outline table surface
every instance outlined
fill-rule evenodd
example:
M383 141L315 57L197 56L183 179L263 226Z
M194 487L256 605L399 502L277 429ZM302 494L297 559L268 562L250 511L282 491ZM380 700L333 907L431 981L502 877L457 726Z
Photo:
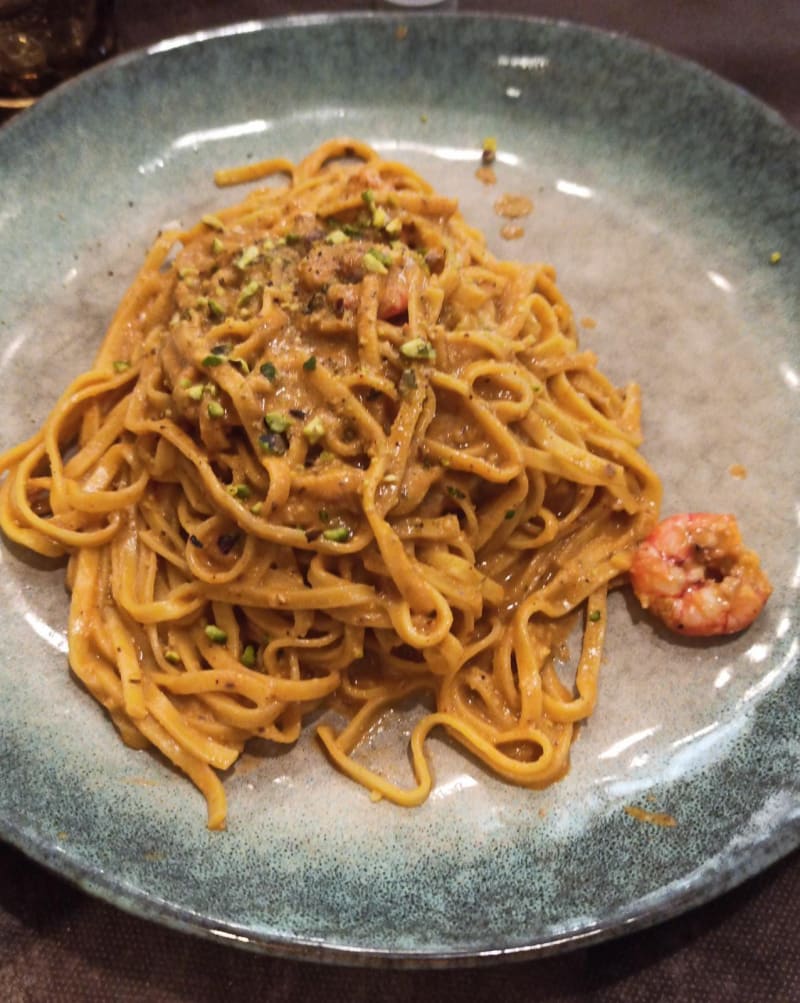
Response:
M382 997L385 1003L422 999L436 1003L509 999L561 1001L588 1000L640 1003L651 1000L780 1001L800 1000L800 851L709 904L654 928L564 955L492 967L424 972L353 970L258 956L156 926L92 898L28 860L15 849L0 842L0 997L7 1001L92 1000L190 1001L235 1000L256 996L273 1001L323 999L356 1003ZM677 4L672 0L503 0L495 3L461 0L459 10L542 16L575 21L629 35L695 61L743 87L780 112L791 125L800 129L800 4L795 0L712 0ZM199 0L174 5L161 0L117 0L118 48L126 51L167 37L233 21L297 13L370 8L370 2L242 0Z

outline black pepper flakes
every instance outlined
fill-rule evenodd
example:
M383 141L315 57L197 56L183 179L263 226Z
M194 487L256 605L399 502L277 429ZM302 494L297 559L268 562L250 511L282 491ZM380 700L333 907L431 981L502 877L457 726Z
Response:
M238 541L239 537L239 533L232 533L230 534L224 534L220 535L217 541L217 546L221 553L225 555L229 554Z

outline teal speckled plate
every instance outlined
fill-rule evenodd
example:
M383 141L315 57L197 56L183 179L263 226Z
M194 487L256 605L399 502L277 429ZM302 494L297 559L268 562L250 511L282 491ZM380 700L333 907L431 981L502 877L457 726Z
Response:
M156 757L124 748L106 716L66 671L64 573L7 545L0 548L0 763L0 834L39 861L123 908L183 929L278 954L363 963L436 964L552 951L609 937L680 912L729 888L796 846L800 836L800 673L798 669L798 441L800 238L800 138L747 95L694 67L632 42L566 24L457 16L408 18L405 38L391 18L355 16L253 23L163 44L115 61L52 94L0 132L0 392L3 401L2 448L32 433L67 380L90 361L112 311L160 226L220 208L239 193L214 189L212 169L270 155L300 156L328 137L350 133L421 170L441 190L459 195L464 211L501 255L552 261L578 318L592 316L583 338L615 381L639 380L644 390L646 454L664 476L666 511L734 510L776 585L765 614L749 632L725 641L693 642L665 636L620 592L614 596L598 711L578 738L568 778L541 793L504 786L438 736L430 742L438 786L430 801L414 811L377 803L332 770L308 734L292 751L254 750L228 776L229 829L208 833L201 796ZM527 193L536 206L518 241L503 241L492 202L503 192ZM400 778L408 776L402 742L407 720L398 715L372 739L372 757ZM498 137L497 186L485 186L474 176L483 139ZM632 805L675 817L672 829L635 820L623 809Z

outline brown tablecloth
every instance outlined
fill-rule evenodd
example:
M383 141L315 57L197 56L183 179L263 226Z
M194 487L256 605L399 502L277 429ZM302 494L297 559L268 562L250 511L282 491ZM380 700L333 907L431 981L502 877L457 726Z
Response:
M605 944L559 956L493 967L425 972L354 970L263 957L168 930L130 916L89 897L0 842L0 1001L136 1000L141 1001L329 1000L334 1003L427 1001L445 1003L509 1000L589 1000L637 1003L654 1000L800 1001L800 853L794 854L716 901L657 927ZM744 87L782 113L795 128L800 128L800 8L799 0L698 0L682 3L669 0L502 0L496 3L462 0L460 9L544 16L576 21L627 34L692 59ZM162 0L117 0L119 49L131 49L165 37L232 21L294 13L350 9L370 5L329 0L198 0L182 4Z

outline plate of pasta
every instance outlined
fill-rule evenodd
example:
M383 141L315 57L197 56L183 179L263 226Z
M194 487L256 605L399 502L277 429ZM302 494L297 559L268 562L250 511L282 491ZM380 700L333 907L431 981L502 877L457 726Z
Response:
M0 383L6 414L0 445L2 569L0 836L119 907L179 928L269 953L365 964L439 964L527 956L607 938L699 905L793 849L799 841L797 430L800 140L771 111L709 74L641 45L569 24L491 17L346 15L246 23L126 55L56 91L0 133L6 199L0 214Z

